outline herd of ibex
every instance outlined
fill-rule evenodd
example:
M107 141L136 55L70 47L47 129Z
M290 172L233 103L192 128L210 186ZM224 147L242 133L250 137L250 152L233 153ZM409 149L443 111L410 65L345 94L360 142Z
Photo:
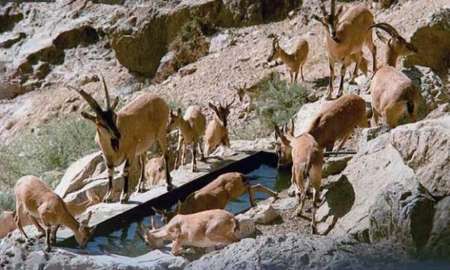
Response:
M343 95L344 76L349 65L355 63L354 76L359 69L367 73L367 61L363 56L362 49L365 45L372 53L372 70L374 74L370 88L372 98L373 120L376 125L380 116L391 127L396 127L404 116L415 122L421 96L419 91L405 75L395 69L398 57L417 52L416 48L405 40L392 26L386 23L375 23L373 13L362 4L336 8L335 0L330 1L330 12L326 9L324 0L320 0L321 17L314 16L326 29L325 43L328 54L330 77L326 99L331 99L333 95L334 65L341 62L341 76L336 100L326 103L303 134L295 136L293 121L290 128L286 126L281 129L275 124L276 150L279 165L284 166L292 163L292 185L300 203L295 213L301 216L308 189L311 185L313 193L313 206L311 228L317 234L315 215L316 204L320 197L322 165L324 161L324 149L332 151L336 142L340 141L337 149L341 148L356 127L369 127L366 111L366 102L357 95ZM234 101L216 105L210 102L209 106L214 114L213 119L208 124L200 106L190 106L183 116L181 110L171 111L164 99L146 92L116 112L118 98L111 100L105 79L100 74L105 96L104 109L87 91L71 86L66 87L76 91L87 103L95 114L81 112L82 116L96 125L96 141L102 152L108 172L108 193L103 197L103 202L111 202L113 197L113 173L115 167L124 164L122 175L124 180L120 202L125 204L130 196L128 178L130 166L133 162L141 162L142 171L137 190L141 192L145 190L145 178L155 184L165 181L168 189L172 188L169 166L167 133L172 129L180 130L174 169L184 164L186 147L190 146L192 153L192 172L197 170L197 149L204 161L219 145L230 146L227 119ZM164 240L173 240L172 252L177 255L183 245L210 247L228 244L239 240L239 224L232 214L223 210L229 201L247 192L250 197L250 205L255 206L254 191L263 191L277 198L277 193L260 185L252 185L244 174L233 172L222 175L206 186L190 195L172 212L154 209L165 217L167 223L163 228L141 229L142 236L149 245L157 248L163 245ZM76 220L64 201L41 180L33 176L25 176L18 181L15 190L17 206L14 216L17 228L27 237L22 227L26 218L26 224L34 224L39 231L46 236L48 250L54 242L57 228L62 225L72 230L80 246L84 246L94 230L88 226L90 212L82 222ZM308 42L302 38L293 54L287 53L280 47L277 36L273 40L269 61L279 57L288 68L292 82L296 81L299 72L303 81L303 68L308 55ZM382 39L386 44L385 63L378 69L376 61L376 50L372 35L373 29L381 29L389 34L389 39ZM159 145L161 156L152 159L144 166L147 151L155 142ZM241 101L246 92L246 87L236 87ZM13 217L13 213L5 213L3 218ZM15 224L3 223L11 227Z

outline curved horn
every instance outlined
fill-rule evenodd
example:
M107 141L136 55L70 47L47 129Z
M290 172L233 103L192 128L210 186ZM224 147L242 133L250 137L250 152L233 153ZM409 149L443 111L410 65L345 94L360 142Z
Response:
M106 83L105 79L102 73L100 73L100 77L103 85L103 87L105 94L105 100L106 110L107 110L111 109L110 98L108 89Z
M335 0L331 0L330 3L330 12L332 17L334 18L336 14L336 5Z
M70 85L66 85L66 87L75 91L85 100L94 111L98 114L102 113L102 109L101 108L95 99L89 94L83 90L72 86Z
M235 101L235 99L233 96L233 100L225 106L227 109L231 107L231 105L233 105Z
M378 28L383 30L393 37L399 38L403 38L401 36L395 28L391 25L387 23L378 23L370 26L369 29L372 28Z
M319 6L322 12L322 14L325 18L328 14L325 7L324 0L320 0Z

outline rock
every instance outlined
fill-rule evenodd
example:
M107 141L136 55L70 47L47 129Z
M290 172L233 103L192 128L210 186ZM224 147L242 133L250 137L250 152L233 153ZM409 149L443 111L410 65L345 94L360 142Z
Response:
M419 266L423 263L411 261L397 246L386 243L380 243L375 245L358 243L347 238L337 238L310 236L299 233L290 233L288 234L259 236L255 239L244 239L237 243L232 244L217 252L210 253L187 265L185 269L193 270L222 269L317 269L399 269L405 267L421 269L431 265ZM446 267L447 263L442 263L438 267Z
M322 172L322 178L325 178L331 175L335 175L338 174L344 170L347 165L348 161L353 157L351 155L347 155L345 156L331 157L326 159L324 165L323 163Z
M239 227L240 239L251 237L254 237L256 233L256 226L255 221L244 214L240 214L235 217L239 222Z
M418 252L423 248L429 238L432 226L434 200L430 193L436 196L448 196L450 191L449 182L450 165L448 152L450 140L449 136L450 115L436 119L422 121L412 124L400 126L368 142L349 163L341 175L337 177L338 181L332 181L338 188L349 190L354 194L354 199L349 206L340 214L335 227L331 232L334 235L353 235L361 241L377 242L392 239L405 245L409 251ZM318 211L319 219L333 215L333 203L325 192L326 202Z
M427 253L425 257L429 257L449 260L450 256L450 196L448 196L443 199L436 204L435 211L433 221L433 226L431 231L430 236L425 248L426 252Z
M8 48L10 47L21 40L26 37L26 34L22 32L18 32L20 33L13 33L0 38L0 48Z
M219 33L211 38L209 50L209 53L215 53L220 51L231 45L234 41L229 31L225 31L227 32Z
M403 69L402 72L406 74L413 82L416 87L420 90L423 97L425 101L426 108L421 108L419 113L420 119L425 115L427 110L431 111L435 109L442 104L450 104L450 93L447 87L445 87L443 82L440 77L429 68L420 66L414 66L412 67Z
M4 5L0 7L0 33L8 31L10 31L15 25L17 23L23 19L23 15L20 11L17 4L15 3L9 3L11 4Z
M275 210L288 210L296 208L298 203L298 199L295 197L284 197L286 198L281 198L274 202L272 205Z
M431 68L436 71L444 74L449 67L448 57L448 53L450 50L450 6L448 5L439 9L434 13L429 15L427 19L422 21L422 25L419 25L417 29L410 38L411 43L418 49L419 53L414 55L407 56L406 59L405 64L410 66L415 65L426 66Z
M271 203L267 203L263 204L258 204L257 206L250 209L246 212L244 213L242 218L246 217L247 218L252 220L257 224L270 224L274 222L276 220L280 218L280 214L272 207Z

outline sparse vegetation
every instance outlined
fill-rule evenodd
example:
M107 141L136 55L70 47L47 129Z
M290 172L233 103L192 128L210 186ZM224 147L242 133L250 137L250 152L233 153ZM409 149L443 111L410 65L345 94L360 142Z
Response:
M25 175L45 176L47 182L53 187L60 181L59 177L49 177L50 175L57 176L74 161L97 148L94 138L95 134L95 127L86 122L78 118L70 118L72 119L54 120L46 124L23 133L7 145L0 146L0 179L2 189L6 190L11 189L19 178ZM5 203L3 197L0 200L1 204Z
M273 123L280 125L289 121L297 112L306 101L307 103L307 93L305 88L295 83L291 84L284 80L281 80L278 76L274 76L271 80L266 81L261 84L261 93L255 101L255 117L251 118L245 126L236 130L233 134L235 138L252 140L258 138L269 136L273 131Z

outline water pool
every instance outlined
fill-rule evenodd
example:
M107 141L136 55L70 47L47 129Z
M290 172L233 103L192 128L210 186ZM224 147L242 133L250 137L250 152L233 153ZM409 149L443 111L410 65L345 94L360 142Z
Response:
M97 235L89 242L86 248L88 251L93 252L109 253L131 257L139 256L148 253L149 249L137 233L137 229L140 221L148 227L150 222L150 217L146 217L138 222L131 223L124 227L105 235ZM276 168L263 164L261 166L247 174L252 184L258 183L277 191L281 191L289 187L290 183L290 176L289 172L279 171ZM227 205L226 210L236 214L242 212L250 207L248 194L245 194L236 200L231 202ZM256 193L256 199L259 200L267 199L268 195L264 193ZM163 225L162 224L160 215L155 215L155 223L159 226Z

